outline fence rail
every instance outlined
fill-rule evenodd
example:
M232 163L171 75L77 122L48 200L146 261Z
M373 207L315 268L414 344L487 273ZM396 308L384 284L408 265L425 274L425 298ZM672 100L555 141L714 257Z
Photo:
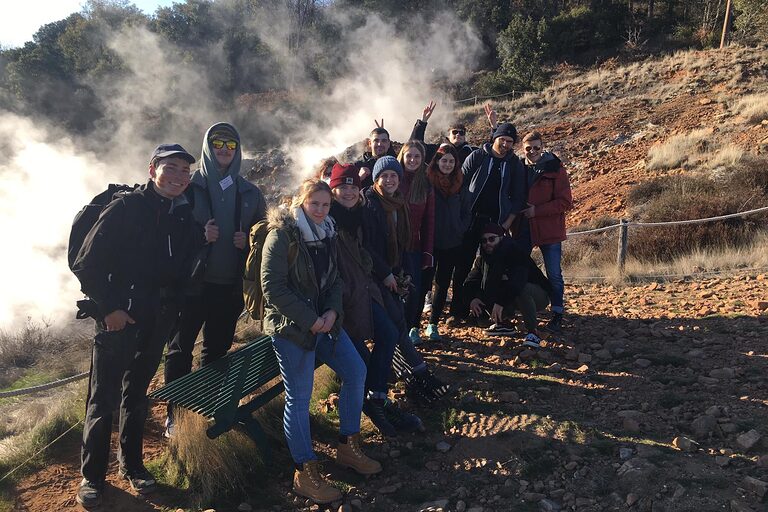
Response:
M492 99L502 97L510 96L514 97L518 96L522 96L527 93L533 91L522 91L512 90L512 91L504 93L494 95L482 96L476 95L472 97L457 100L453 100L451 103L457 104L464 103L472 102L477 106L478 101L482 101L488 99Z

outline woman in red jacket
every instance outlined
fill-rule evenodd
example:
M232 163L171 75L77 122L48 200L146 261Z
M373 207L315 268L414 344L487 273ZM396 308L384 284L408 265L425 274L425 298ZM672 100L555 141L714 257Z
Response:
M561 269L562 241L566 239L565 214L573 205L572 196L568 176L560 160L553 154L543 150L543 141L540 133L535 131L523 137L523 148L525 152L524 162L527 173L527 208L521 211L528 221L531 247L538 246L542 254L548 279L552 288L550 299L553 316L547 326L550 331L560 332L564 306L564 283Z

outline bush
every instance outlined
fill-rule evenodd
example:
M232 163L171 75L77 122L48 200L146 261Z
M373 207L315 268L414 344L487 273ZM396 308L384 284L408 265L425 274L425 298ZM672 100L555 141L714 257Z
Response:
M766 160L754 158L730 169L723 181L697 176L683 176L665 177L633 188L629 194L630 204L643 205L639 220L645 222L658 222L715 217L768 205L768 172L765 168ZM706 223L638 228L631 230L629 240L629 254L637 259L667 261L684 254L699 250L728 247L742 247L750 244L759 232L768 229L768 215L758 214L745 217L739 217Z
M670 169L687 166L691 166L696 163L701 155L707 152L709 145L708 141L711 136L711 131L706 129L701 129L685 134L673 135L662 144L651 148L648 152L648 159L646 163L646 169L651 170Z
M734 109L751 123L758 123L768 118L768 94L756 94L752 95L746 96L735 104Z

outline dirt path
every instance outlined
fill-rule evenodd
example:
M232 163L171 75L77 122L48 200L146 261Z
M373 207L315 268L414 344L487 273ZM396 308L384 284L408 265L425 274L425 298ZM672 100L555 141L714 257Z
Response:
M568 287L569 315L564 337L550 340L541 351L524 350L517 339L488 339L479 327L454 329L443 343L425 343L423 350L439 368L439 375L455 384L458 396L436 406L417 408L429 431L389 442L373 435L368 442L372 452L386 467L381 475L365 480L326 463L333 479L353 484L346 497L346 510L459 510L485 511L569 509L579 511L630 510L652 511L765 510L759 499L768 485L768 454L766 358L768 281L765 275L741 275L701 282L652 283L618 289L602 285L572 285ZM77 444L71 443L61 451L61 460L24 479L18 487L16 510L34 512L71 509L77 479ZM106 499L112 512L163 510L186 506L186 492L166 488L146 500L135 496L123 482L110 478ZM290 467L281 453L266 485L271 496L281 496L281 504L261 508L259 492L243 498L256 510L311 510L303 500L295 500L288 491ZM161 432L162 408L155 408L147 435L147 459L157 458L166 447ZM329 439L320 439L318 449L330 455ZM687 451L673 447L675 437ZM686 448L684 437L696 443ZM234 504L216 510L235 510Z

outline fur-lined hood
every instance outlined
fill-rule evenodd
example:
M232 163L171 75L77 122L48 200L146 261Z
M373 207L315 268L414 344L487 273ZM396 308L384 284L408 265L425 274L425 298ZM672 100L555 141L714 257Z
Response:
M296 220L292 212L290 207L284 206L279 206L268 209L267 216L268 226L270 230L275 229L281 229L296 228L297 224Z

